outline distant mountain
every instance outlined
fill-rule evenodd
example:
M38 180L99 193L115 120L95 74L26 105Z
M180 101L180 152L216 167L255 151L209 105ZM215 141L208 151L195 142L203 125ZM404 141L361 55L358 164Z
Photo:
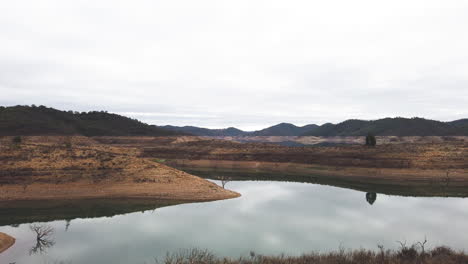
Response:
M383 136L387 135L398 136L429 136L468 135L468 119L457 120L450 122L444 122L419 118L402 118L387 118L369 121L352 119L336 124L332 124L328 123L303 134L303 135L314 136L363 136L370 133Z
M462 119L458 120L450 122L449 123L454 126L458 128L462 128L467 129L468 127L468 119Z
M210 129L191 126L180 127L176 126L158 126L146 124L134 119L101 111L83 112L63 111L43 106L15 106L11 107L0 107L0 136L15 135L75 135L98 136L157 136L180 135L213 136L362 136L372 133L376 135L409 136L451 136L455 135L468 136L468 119L462 119L449 122L444 122L419 118L387 118L369 121L352 119L336 124L327 123L320 126L312 124L300 127L287 123L281 123L258 131L248 132L232 127L224 129Z
M276 125L257 131L249 133L250 136L296 136L301 135L314 130L320 126L313 124L300 127L294 125L289 123L281 123L277 125Z
M338 124L327 123L320 126L312 124L300 127L287 123L281 123L261 130L250 132L246 132L235 128L221 129L210 129L195 127L177 127L167 126L161 127L168 129L200 136L364 136L370 133L377 135L408 136L451 136L455 135L468 136L468 119L463 119L450 122L444 122L419 118L386 118L382 119L369 121L353 119L347 120Z
M260 130L252 132L243 131L239 129L231 127L224 129L210 129L191 126L178 127L176 126L160 126L160 128L166 129L174 131L186 133L199 136L297 136L303 134L312 130L319 126L315 125L308 125L301 127L296 126L292 124L286 123L282 123Z
M231 127L224 129L210 129L191 126L184 126L182 127L166 125L167 126L158 126L161 128L167 130L194 135L199 136L241 136L246 135L249 133L243 131L236 128Z
M173 131L160 128L156 126L143 123L137 120L122 116L101 111L85 112L62 111L44 106L15 106L11 107L0 107L0 136L17 135L75 135L98 136L163 136L181 134Z

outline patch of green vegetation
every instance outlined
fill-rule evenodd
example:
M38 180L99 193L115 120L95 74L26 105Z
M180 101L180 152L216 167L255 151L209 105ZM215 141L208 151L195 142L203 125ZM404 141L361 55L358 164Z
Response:
M157 158L152 160L158 163L165 163L166 161L166 159L159 159Z

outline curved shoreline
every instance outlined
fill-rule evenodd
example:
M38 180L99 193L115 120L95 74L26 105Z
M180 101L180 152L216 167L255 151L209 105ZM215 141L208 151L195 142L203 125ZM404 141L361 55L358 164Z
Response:
M198 160L171 160L166 163L184 171L209 178L215 178L221 176L227 176L234 180L276 180L298 182L307 182L351 189L366 192L373 192L391 195L409 196L468 197L468 170L451 170L447 176L446 170L399 169L344 167L334 167L309 164L266 162Z
M68 147L58 144L48 144L40 142L13 147L0 145L0 160L5 161L0 164L0 201L39 200L101 199L130 198L148 198L158 200L193 201L211 201L239 197L240 194L222 188L214 183L167 166L156 161L137 157L137 152L133 149L112 147L100 145L84 146L79 144ZM56 137L51 139L61 139Z
M0 188L2 195L0 201L20 201L43 200L66 200L89 199L119 199L146 198L158 200L168 200L194 202L210 201L228 199L239 197L240 193L224 189L215 184L192 175L193 179L186 179L188 182L176 182L172 184L162 183L105 182L97 184L89 182L80 182L61 184L35 183L28 185L25 189L23 185L5 185Z
M362 178L394 179L399 177L403 177L407 180L414 180L443 179L447 179L447 170L435 169L421 169L405 168L401 169L387 168L348 167L332 166L287 162L242 161L220 160L200 160L178 159L171 159L165 163L176 168L201 168L224 169L241 169L252 170L262 172L278 172L294 175L304 173L320 176L336 176ZM468 180L468 170L464 169L454 169L448 171L448 177L453 180Z

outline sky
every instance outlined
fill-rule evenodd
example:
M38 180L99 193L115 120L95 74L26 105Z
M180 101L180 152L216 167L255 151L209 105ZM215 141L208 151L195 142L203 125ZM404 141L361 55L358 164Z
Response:
M351 118L372 119L387 117L422 117L446 121L468 118L468 1L447 0L397 0L391 1L355 0L308 1L304 0L246 0L226 1L222 0L124 1L113 0L89 1L48 0L34 1L0 1L0 105L44 105L60 109L81 111L104 110L132 117L151 124L192 125L214 128L234 126L246 130L258 129L282 122L293 123L297 125L335 123Z

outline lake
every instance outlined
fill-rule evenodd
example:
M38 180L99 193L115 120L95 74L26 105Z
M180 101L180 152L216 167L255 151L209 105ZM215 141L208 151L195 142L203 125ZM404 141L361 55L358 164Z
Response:
M404 197L370 193L317 184L274 181L233 181L226 184L226 188L240 192L242 197L224 201L171 205L153 209L149 206L137 208L138 212L120 214L109 217L81 218L56 216L59 220L50 221L45 224L53 229L54 233L44 238L45 242L37 244L36 235L31 229L29 223L15 224L15 218L2 212L0 218L12 224L0 226L0 230L18 239L14 246L0 255L0 263L69 263L78 264L101 263L154 263L154 258L183 249L196 248L207 249L220 256L247 256L251 250L259 254L280 254L297 255L313 251L325 251L343 248L361 248L376 249L379 243L388 248L396 248L399 244L395 241L405 241L409 244L428 238L427 248L442 244L458 249L464 248L468 231L468 198ZM41 227L43 222L35 224Z

